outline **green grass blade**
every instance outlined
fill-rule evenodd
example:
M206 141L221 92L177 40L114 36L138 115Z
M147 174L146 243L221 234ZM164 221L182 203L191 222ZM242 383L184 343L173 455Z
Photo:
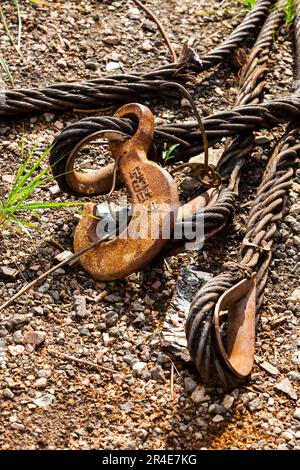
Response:
M40 201L42 202L36 202L26 203L20 206L18 210L22 211L25 210L36 210L54 208L70 207L81 206L89 203L77 202L46 202Z
M10 71L8 66L3 56L0 56L0 64L7 77L14 88L14 83L13 78Z
M13 194L11 194L11 197L10 201L14 200L15 196L18 194L20 190L30 178L34 172L40 165L42 162L48 155L51 150L51 148L49 148L41 155L33 165L29 167L29 168L24 175L23 175L14 188ZM48 170L48 166L47 168L43 170L37 175L35 179L31 184L35 184L35 182L40 180ZM32 151L31 151L28 158L25 163L25 169L26 171L28 165L28 161L30 161L32 157Z
M294 0L286 0L284 7L284 11L285 23L289 26L294 20L296 16L296 6Z

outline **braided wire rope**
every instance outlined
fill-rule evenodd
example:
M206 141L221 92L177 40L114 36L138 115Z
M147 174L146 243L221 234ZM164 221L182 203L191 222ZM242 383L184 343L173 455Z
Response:
M221 141L223 137L235 136L244 132L255 131L262 129L271 129L283 123L287 123L300 118L300 98L292 96L285 98L279 99L256 105L244 105L229 111L223 111L204 118L203 122L210 146ZM64 174L67 160L73 148L83 139L96 132L107 130L114 130L122 132L130 137L135 133L136 123L130 119L119 119L112 117L103 117L88 117L66 127L54 142L50 157L50 163L54 174L62 190L71 193L71 189L68 185ZM191 157L199 154L204 150L197 122L193 121L185 123L157 126L154 135L154 143L158 153L162 150L164 142L181 144L174 152L173 162L186 161Z
M286 171L286 166L291 163L298 151L298 143L290 150L290 137L282 142L282 152L288 152L289 158L270 159L273 163L273 173L267 169L257 196L261 193L263 198L270 202L269 206L260 207L259 200L255 199L256 209L250 213L247 236L244 240L240 263L228 263L222 272L201 289L192 304L186 326L186 332L190 354L203 380L230 385L236 384L238 379L225 365L214 347L211 329L211 323L215 304L220 295L241 280L249 276L254 268L259 267L257 278L258 283L257 302L258 307L262 300L263 291L266 281L273 235L276 229L275 223L281 217L282 195L290 185L293 172L290 167ZM292 97L273 101L261 105L257 104L260 95L265 83L262 79L267 70L266 62L273 39L274 30L280 25L282 1L268 17L242 71L241 78L241 87L235 110L218 113L205 119L204 123L210 146L227 136L238 136L229 148L230 152L225 152L222 162L225 173L226 164L234 162L234 167L231 174L229 187L221 190L219 200L211 207L204 211L205 230L213 231L220 227L225 218L229 218L232 212L242 166L252 147L253 137L252 132L260 128L271 128L281 123L299 119L300 109L300 99ZM71 192L63 175L64 164L75 144L92 133L107 129L120 131L132 135L135 131L135 123L129 119L123 120L97 117L84 119L66 129L56 140L51 156L51 165L62 189ZM203 149L196 123L189 123L181 125L159 126L155 133L155 145L160 148L163 142L180 142L182 147L176 152L176 160L186 160L191 156L200 153ZM272 185L267 175L273 175ZM260 212L257 216L257 206Z
M281 220L284 208L285 197L292 184L295 163L300 151L300 144L299 127L295 123L288 127L287 131L276 146L265 170L262 181L258 189L249 214L245 235L241 248L239 258L236 263L225 264L220 274L216 276L200 289L191 305L186 324L186 333L189 352L203 380L210 383L220 383L225 387L238 385L242 378L235 375L219 352L212 333L212 325L215 305L222 294L243 279L250 276L252 272L257 271L256 312L258 312L263 300L263 294L268 275L268 270L271 260L273 239L277 229L276 222ZM299 21L295 22L296 62L298 62L299 54Z
M231 55L233 51L239 47L250 34L256 32L275 0L257 0L256 4L234 31L217 47L200 58L191 49L179 63L167 65L147 73L137 73L123 74L90 80L80 83L60 83L39 89L24 89L8 90L0 92L0 117L15 116L19 114L24 114L52 111L65 111L74 109L91 110L114 105L150 96L156 96L160 94L160 85L164 82L170 80L186 81L190 72L199 73L219 64Z

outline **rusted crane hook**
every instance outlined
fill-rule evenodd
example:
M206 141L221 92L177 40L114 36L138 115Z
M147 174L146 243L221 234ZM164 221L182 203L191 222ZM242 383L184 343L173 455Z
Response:
M150 110L145 106L138 104L128 104L119 109L114 116L118 118L127 117L134 117L138 122L137 130L133 137L122 143L110 142L110 147L113 158L118 161L118 172L128 190L133 208L130 221L124 230L112 239L97 246L79 258L84 269L96 279L103 280L112 280L122 278L139 269L151 261L162 248L167 241L177 215L178 201L178 195L176 183L167 171L147 159L147 154L152 143L154 131L154 119ZM74 249L76 253L89 244L99 236L99 220L97 216L97 207L92 204L87 206L87 214L82 217L76 229L74 239Z

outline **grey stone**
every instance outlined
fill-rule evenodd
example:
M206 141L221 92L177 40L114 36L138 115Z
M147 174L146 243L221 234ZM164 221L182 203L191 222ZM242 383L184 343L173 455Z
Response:
M97 62L91 61L87 61L85 64L86 68L90 70L95 71L97 70L98 66ZM107 71L109 71L108 68Z
M147 368L147 364L145 362L141 362L139 361L134 364L132 368L133 372L133 375L136 377L141 377L146 370Z
M105 322L107 327L109 328L113 326L117 323L118 319L118 314L113 311L109 311L105 316Z
M139 9L140 8L132 7L127 10L127 14L129 18L135 20L140 18L141 12Z
M131 366L136 362L137 362L137 359L135 355L131 354L127 354L123 356L123 361L127 364Z
M62 58L61 58L59 59L58 59L56 63L59 68L64 69L68 66L67 65L66 61Z
M291 361L294 365L300 365L300 351L296 351L293 355Z
M86 299L84 296L80 295L75 295L74 297L75 303L75 307L76 315L80 318L84 318L88 317L90 312L87 310L86 303Z
M14 315L9 317L2 322L1 321L1 325L8 329L10 331L11 331L16 328L19 328L24 325L30 323L30 322L32 318L32 314L26 314L22 315Z
M137 430L137 434L140 439L144 441L147 439L148 433L145 429L142 428Z
M51 373L50 370L46 370L42 369L37 372L38 377L49 378L51 377Z
M23 345L14 345L16 346L11 345L7 347L9 351L12 356L16 356L23 353L25 349Z
M294 433L289 430L285 431L280 435L287 441L289 441L294 439Z
M23 432L24 430L25 432L25 427L22 423L14 422L12 423L10 424L12 425L10 425L12 429Z
M46 293L50 288L51 287L50 284L46 283L44 284L37 289L37 293L38 292L42 294Z
M133 302L131 305L131 308L135 311L140 312L144 312L145 308L141 303L137 302Z
M191 396L191 400L195 403L197 404L200 403L205 396L205 387L198 385L192 393Z
M50 194L53 196L55 196L61 193L61 191L60 187L56 184L56 185L50 187L49 190Z
M197 383L190 377L185 377L184 380L184 388L187 393L190 393L194 391L197 385Z
M13 340L18 343L21 343L22 341L23 335L22 331L18 330L19 331L15 331L13 335Z
M12 399L14 398L14 394L9 388L5 388L3 391L3 398L8 399Z
M291 371L288 373L288 377L290 381L300 381L300 373L299 373L296 371Z
M2 266L1 268L0 266L0 278L7 280L13 280L18 274L18 270L16 269L10 268L6 266Z
M262 408L262 404L261 400L257 397L248 403L248 407L251 412L258 410Z
M291 299L298 301L300 300L300 288L296 288L292 293L290 300Z
M200 184L198 179L194 177L187 177L183 179L181 183L181 187L182 191L190 192L194 190L199 187Z
M71 258L74 254L74 253L68 250L65 250L54 257L54 260L58 263L59 263L66 260L67 259ZM70 262L69 265L72 266L78 263L79 262L77 258L76 260Z
M201 429L206 427L206 423L203 419L199 418L196 418L196 423L197 427L201 428Z
M296 400L297 400L297 395L291 383L288 378L282 379L279 383L275 384L275 389L282 392L290 397L291 399Z
M288 446L285 444L279 444L277 448L277 450L290 450Z
M34 313L40 316L42 316L44 313L44 311L42 307L40 306L36 306L31 309L35 312Z
M209 414L222 415L226 415L227 411L227 409L222 405L215 403L214 403L210 405L208 410Z
M256 145L260 145L269 143L270 141L270 139L266 136L259 136L255 138L254 142Z
M121 403L120 408L127 413L131 413L129 412L131 411L133 407L133 403L129 402L127 402L122 404Z
M145 20L142 25L142 29L143 29L150 32L156 32L156 24L155 26L154 22L147 20Z
M163 383L166 381L164 372L161 366L157 366L151 370L151 378L157 382Z
M80 331L80 335L83 336L89 336L90 334L90 332L88 328L82 328Z

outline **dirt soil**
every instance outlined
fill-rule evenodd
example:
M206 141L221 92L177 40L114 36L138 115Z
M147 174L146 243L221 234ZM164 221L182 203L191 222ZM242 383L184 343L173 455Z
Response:
M266 142L255 149L254 156L244 172L241 186L240 211L226 232L207 243L199 255L188 253L170 258L167 263L157 259L151 266L118 282L95 282L78 266L59 270L41 285L26 294L0 314L0 449L300 449L300 363L299 312L300 220L294 208L299 194L299 174L289 194L288 205L293 210L284 219L277 234L274 253L256 340L256 361L250 381L238 389L226 393L220 388L205 387L204 399L199 403L193 393L203 387L193 366L177 362L171 391L171 359L161 351L160 336L167 307L175 287L179 269L194 263L205 272L217 274L224 261L235 260L245 228L248 206L244 204L255 192L279 129L271 133L262 132ZM22 37L23 59L15 52L2 27L0 38L1 51L10 67L16 87L40 86L62 81L81 80L106 75L111 62L120 64L115 73L153 69L169 62L169 55L155 25L130 1L64 1L52 7L36 6L25 0L21 2L23 30ZM45 211L37 222L40 231L18 232L12 227L3 233L0 248L0 302L8 299L26 283L53 266L55 256L64 249L72 249L72 235L79 218L72 209ZM150 1L146 3L158 14L179 54L185 39L194 38L198 53L210 50L231 32L243 18L241 3L191 0ZM10 187L13 175L19 165L22 134L28 149L38 142L36 155L46 149L65 126L86 116L81 114L46 114L25 119L0 122L0 194L3 201ZM197 105L204 115L231 108L235 103L238 81L238 69L232 57L230 62L199 76L193 92ZM288 28L282 27L272 49L265 99L287 95L291 87L293 74L292 35ZM179 103L149 102L158 123L178 121L191 117L190 110ZM56 184L52 180L34 196L40 200L65 201L68 197L50 190ZM17 23L11 2L1 2L10 27ZM97 363L99 368L92 368L61 357L58 352ZM32 331L40 345L34 346L27 341ZM14 270L15 274L8 278L2 274L5 267ZM285 379L286 393L276 388Z

